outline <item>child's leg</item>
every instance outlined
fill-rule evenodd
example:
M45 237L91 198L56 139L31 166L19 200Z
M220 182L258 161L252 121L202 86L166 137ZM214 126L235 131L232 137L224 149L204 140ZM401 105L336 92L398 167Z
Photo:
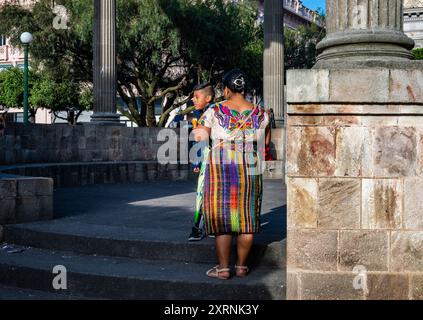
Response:
M204 187L204 182L206 167L207 163L204 160L201 165L201 167L199 175L197 187L196 202L196 212L194 220L194 225L197 227L203 227L203 223L202 208L203 193ZM204 151L204 155L203 160L208 158L209 150L207 147L203 149Z

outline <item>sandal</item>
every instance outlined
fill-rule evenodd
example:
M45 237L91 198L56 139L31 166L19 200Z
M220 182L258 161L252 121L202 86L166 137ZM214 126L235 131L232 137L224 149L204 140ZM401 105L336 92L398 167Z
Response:
M231 273L229 268L223 268L219 269L219 265L217 265L206 272L206 275L210 277L226 280L230 278L230 273L228 276L224 276L220 275L220 273L225 272Z
M245 277L249 272L249 268L246 266L241 266L235 265L236 275L236 276L241 277ZM242 272L238 272L238 270L242 270Z

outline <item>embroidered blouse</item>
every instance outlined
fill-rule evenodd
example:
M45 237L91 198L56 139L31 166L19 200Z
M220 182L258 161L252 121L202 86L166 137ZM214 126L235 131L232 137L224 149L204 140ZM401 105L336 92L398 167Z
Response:
M266 111L261 107L256 107L250 110L244 110L243 113L225 106L225 102L221 102L209 107L198 121L198 124L206 127L211 128L211 139L234 140L242 139L249 140L253 140L257 141L260 136L265 134L265 129L269 122L269 117Z

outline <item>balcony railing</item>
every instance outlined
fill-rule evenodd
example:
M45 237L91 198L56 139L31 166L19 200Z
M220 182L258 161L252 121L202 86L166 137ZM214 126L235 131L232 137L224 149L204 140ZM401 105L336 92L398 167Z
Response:
M284 8L287 9L292 12L311 22L313 22L319 25L320 25L319 17L317 13L317 12L308 8L303 5L301 1L297 0L284 0Z

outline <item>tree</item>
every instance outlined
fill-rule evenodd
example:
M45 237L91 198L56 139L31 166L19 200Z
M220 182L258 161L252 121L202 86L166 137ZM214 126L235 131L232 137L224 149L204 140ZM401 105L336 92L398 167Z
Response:
M219 0L189 0L185 1L159 0L161 7L179 31L181 36L181 47L185 48L182 57L184 61L190 62L187 72L190 85L201 82L219 83L224 72L237 67L243 69L249 76L251 89L255 89L257 94L261 94L262 90L263 68L263 26L257 23L258 8L256 1L245 1L236 3ZM166 121L165 117L160 118L160 124ZM182 114L190 112L192 108L187 110ZM172 110L175 106L168 111Z
M93 100L92 95L92 90L88 87L83 87L79 84L74 82L65 76L61 79L53 77L44 71L39 71L35 76L34 84L30 96L30 104L35 108L46 108L51 110L55 117L65 120L72 125L76 124L81 113L92 109ZM58 114L62 111L66 111L67 115L65 119Z
M206 80L218 81L224 70L237 66L243 68L253 76L253 82L261 87L262 59L262 32L260 27L255 24L256 11L248 0L235 4L222 0L207 0L203 1L191 0L117 0L117 40L118 93L127 106L118 110L140 126L156 126L154 107L160 101L165 112L185 102L194 84ZM0 33L10 36L14 44L19 46L19 35L24 30L31 30L34 36L34 41L30 47L31 58L44 70L48 70L53 78L60 78L63 71L74 84L92 84L92 31L93 11L92 2L85 0L69 0L55 1L55 5L63 5L68 11L68 29L56 29L51 25L55 15L52 11L50 0L40 0L31 11L16 6L6 5L0 11ZM164 124L166 112L159 123Z
M22 47L19 39L21 32L30 30L34 37L34 40L29 47L31 59L30 90L29 100L30 104L30 113L34 118L37 108L43 107L51 109L55 114L59 111L67 111L68 115L76 110L75 118L69 118L69 123L75 123L79 114L88 106L79 103L79 98L86 93L81 89L92 81L92 48L91 26L90 9L92 5L90 1L79 0L55 1L55 5L64 5L68 10L69 15L73 16L74 26L67 29L54 29L53 22L56 15L53 11L51 0L41 0L34 5L33 10L28 10L18 5L7 4L0 8L0 33L11 38L11 44L16 47ZM7 87L11 90L11 88L20 88L10 83ZM72 15L73 11L83 13ZM23 105L19 102L18 106Z
M23 104L23 90L24 86L23 79L23 72L19 68L13 67L0 72L0 104L9 108L22 108Z
M284 35L285 57L285 69L309 69L313 67L316 62L317 54L316 46L325 36L325 31L314 24L307 26L301 26L296 30L285 28Z
M423 48L417 48L413 50L412 49L412 53L413 55L415 60L423 60Z
M50 109L58 118L58 111L66 111L68 115L66 119L70 124L76 124L78 118L83 110L88 110L92 108L92 94L90 88L81 88L79 84L73 83L68 79L64 78L61 79L55 78L43 71L31 69L29 79L29 118L34 122L36 113L39 108L45 108ZM23 71L17 67L0 72L0 104L8 108L23 108Z

